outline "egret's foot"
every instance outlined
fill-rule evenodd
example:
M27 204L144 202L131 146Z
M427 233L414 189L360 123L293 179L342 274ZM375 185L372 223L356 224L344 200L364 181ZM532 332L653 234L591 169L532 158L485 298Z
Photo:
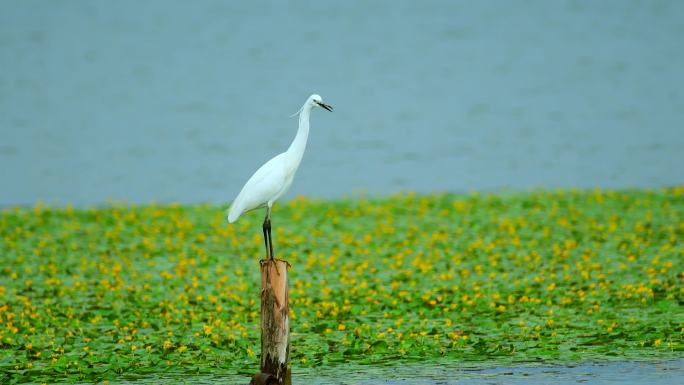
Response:
M260 261L260 265L265 266L263 265L269 264L273 264L274 268L275 266L276 272L279 276L280 274L277 262L279 261L274 258L270 257L266 257L268 258L262 259ZM289 262L285 261L288 265L289 267Z

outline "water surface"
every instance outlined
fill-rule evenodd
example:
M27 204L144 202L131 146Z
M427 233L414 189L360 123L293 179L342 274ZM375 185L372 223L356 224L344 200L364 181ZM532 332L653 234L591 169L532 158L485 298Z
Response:
M653 187L684 183L684 98L683 1L455 1L405 2L318 1L287 3L272 1L228 2L118 1L114 2L3 0L0 17L0 205L31 204L40 199L52 203L98 204L110 199L136 201L224 202L231 200L254 169L287 147L296 130L296 119L287 119L313 91L321 94L336 112L315 111L308 151L290 194L335 197L359 191L382 194L413 189L424 192L571 187Z
M574 385L584 383L590 384L653 385L680 385L684 376L684 360L655 363L649 362L631 362L587 363L570 366L546 365L522 365L499 367L476 366L456 363L426 364L412 363L394 366L366 366L354 365L304 370L295 370L292 381L293 385L448 385L482 384L495 385L501 384L516 385ZM243 375L200 377L184 377L176 375L167 378L159 377L129 381L110 381L110 384L124 384L135 385L152 384L243 385L249 383L249 376Z

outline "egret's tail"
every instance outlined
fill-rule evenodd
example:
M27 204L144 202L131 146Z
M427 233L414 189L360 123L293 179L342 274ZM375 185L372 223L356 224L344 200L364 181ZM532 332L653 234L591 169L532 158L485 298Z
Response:
M227 218L229 223L234 223L240 216L242 211L240 207L239 209L234 203L226 212L227 214Z

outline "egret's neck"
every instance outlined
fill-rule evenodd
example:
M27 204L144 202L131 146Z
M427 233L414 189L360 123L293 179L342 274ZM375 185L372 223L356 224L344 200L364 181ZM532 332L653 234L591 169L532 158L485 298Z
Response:
M292 157L298 165L301 160L306 147L309 131L309 119L311 111L311 107L305 106L301 111L299 115L299 127L296 135L293 141L287 151Z

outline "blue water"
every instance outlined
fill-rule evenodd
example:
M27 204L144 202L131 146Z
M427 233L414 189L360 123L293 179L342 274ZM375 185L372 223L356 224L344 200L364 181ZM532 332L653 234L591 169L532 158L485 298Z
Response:
M395 366L373 366L351 365L294 370L292 385L486 385L575 385L579 384L604 385L614 384L627 385L681 385L684 377L684 360L657 362L621 362L587 363L569 366L554 365L476 366L456 362L436 364L409 363ZM243 385L249 383L250 375L199 376L177 374L170 376L143 377L136 379L118 379L109 381L111 385L181 384L204 385Z
M0 205L31 204L40 199L49 203L99 204L109 199L139 202L229 202L248 177L263 162L287 147L296 130L296 119L288 119L312 92L320 93L336 111L315 111L307 153L289 195L336 197L362 192L381 194L409 190L425 192L574 187L654 187L684 183L684 48L684 1L416 1L202 2L132 1L105 2L1 0L0 23Z

